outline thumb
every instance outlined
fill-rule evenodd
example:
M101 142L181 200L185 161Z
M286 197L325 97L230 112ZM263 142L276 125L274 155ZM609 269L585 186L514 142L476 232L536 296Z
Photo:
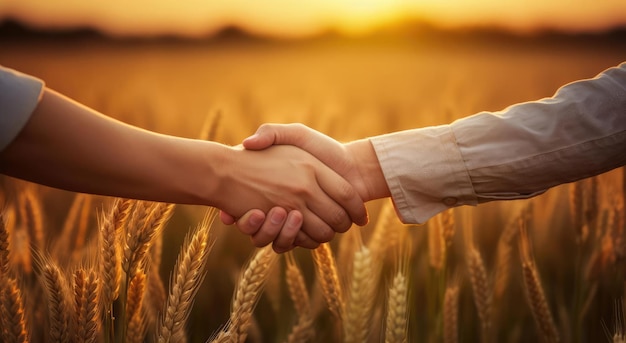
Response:
M256 133L249 137L245 139L242 143L245 149L254 150L261 150L269 147L275 143L278 128L278 124L263 124L257 129Z
M219 216L220 214L220 219L224 225L231 225L235 223L236 221L236 219L232 216L229 214L225 212L220 210Z

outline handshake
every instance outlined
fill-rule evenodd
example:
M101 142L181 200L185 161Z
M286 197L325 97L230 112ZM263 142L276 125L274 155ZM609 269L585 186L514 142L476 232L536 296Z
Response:
M235 224L241 232L251 237L253 243L259 247L272 243L274 250L279 253L288 251L298 246L312 249L333 239L336 232L345 233L353 224L364 225L369 221L364 203L370 200L389 197L390 193L375 151L368 139L342 144L323 134L300 124L264 124L255 133L243 141L243 147L233 148L239 157L233 158L235 169L228 183L234 188L224 190L228 203L220 206L223 210L220 215L222 222L228 225ZM235 213L242 213L241 207L249 209L237 218Z

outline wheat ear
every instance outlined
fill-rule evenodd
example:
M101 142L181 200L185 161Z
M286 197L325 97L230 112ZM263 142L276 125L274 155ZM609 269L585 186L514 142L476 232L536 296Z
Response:
M210 227L217 213L215 209L211 209L201 224L192 233L187 235L181 252L178 257L170 284L169 294L163 312L163 317L157 329L157 342L168 342L172 341L179 342L185 335L184 331L187 319L191 310L193 299L198 289L206 274L206 265L212 244L210 240Z
M225 330L220 332L211 342L230 342L241 343L245 342L248 329L251 324L251 317L265 283L269 270L276 259L276 255L269 245L263 248L257 249L253 257L249 260L247 265L240 277L234 295L231 312L228 323Z
M406 343L408 340L408 309L407 305L408 301L408 281L405 268L400 266L395 274L388 292L387 301L387 310L385 324L385 343Z
M143 310L143 302L146 285L146 274L142 271L137 271L134 275L129 284L126 301L126 325L125 342L143 342L145 335L145 322Z
M26 228L29 235L30 239L34 246L40 249L44 247L44 235L41 205L32 187L28 187L23 193L22 191L20 195L21 200L20 213L23 223Z
M395 213L394 207L391 201L388 201L383 204L378 216L377 222L372 235L368 243L368 247L374 257L375 261L381 260L388 248L398 243L398 235L399 231L397 227L398 220Z
M120 256L121 252L119 243L123 229L132 207L133 202L129 200L116 199L112 205L110 211L102 219L99 228L99 261L101 285L101 303L104 309L109 310L112 303L118 298L121 278L121 261Z
M94 270L78 268L74 273L74 304L75 308L73 329L75 342L97 342L100 321L99 323L98 284L97 275Z
M530 307L537 326L543 339L548 342L559 342L559 335L553 317L548 305L538 272L533 259L530 242L525 225L521 225L520 230L520 237L519 242L525 290Z
M144 264L146 255L150 248L153 240L161 231L173 212L174 204L155 203L148 212L143 223L139 223L133 227L129 229L126 235L123 262L123 269L127 274L128 279L132 279L134 271L137 271L140 264Z
M502 299L508 286L511 273L511 266L513 255L513 242L519 231L520 221L525 220L523 216L518 216L512 221L507 226L500 236L498 241L496 253L496 261L494 283L494 299L498 300Z
M488 342L490 338L491 318L490 314L491 308L491 296L489 288L489 283L485 266L479 251L471 245L467 254L467 260L470 279L474 297L474 300L481 323L483 342Z
M50 326L50 339L54 342L69 342L70 338L70 314L72 310L70 295L70 289L67 280L58 265L49 258L36 254L40 272L40 277L47 295L48 310Z
M0 211L0 280L9 276L10 265L9 242L9 233L6 224L4 220L4 216Z
M428 237L428 251L430 266L439 271L443 269L445 263L446 247L446 242L444 238L443 232L443 228L439 219L440 218L435 218L435 220L429 222Z
M302 273L295 260L291 252L286 255L286 279L290 297L294 304L298 318L297 323L293 326L291 331L288 336L287 343L305 342L311 340L314 334L313 325L313 321L311 317L311 306L310 299Z
M245 269L238 283L229 320L229 332L233 333L236 337L235 341L241 343L245 341L247 335L247 331L250 325L252 313L256 305L271 267L276 259L276 255L269 246L258 250Z
M314 261L319 281L325 298L331 312L337 319L341 319L343 317L344 303L342 289L340 283L335 260L333 256L329 243L324 243L312 251Z
M218 109L211 112L205 119L201 130L199 135L199 139L210 141L215 141L218 135L222 117L222 112Z
M28 328L25 313L22 292L18 286L17 280L12 277L5 277L0 286L0 319L4 328L3 332L0 332L3 336L1 337L4 342L29 342Z
M458 324L459 302L459 291L460 293L458 277L451 278L444 294L443 315L443 343L454 343L458 342Z
M375 301L376 283L378 279L378 275L374 272L374 268L371 253L367 247L361 245L361 248L354 253L352 274L349 291L349 296L343 318L344 328L344 341L349 343L354 342L366 342L369 335L372 310Z

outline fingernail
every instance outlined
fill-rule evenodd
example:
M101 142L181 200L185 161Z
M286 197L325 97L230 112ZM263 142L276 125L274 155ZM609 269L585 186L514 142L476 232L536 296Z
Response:
M255 226L257 226L261 224L262 223L264 218L259 214L252 214L249 220L250 225Z
M280 224L284 221L285 217L285 214L283 213L273 213L270 219L272 224L276 224L276 225Z

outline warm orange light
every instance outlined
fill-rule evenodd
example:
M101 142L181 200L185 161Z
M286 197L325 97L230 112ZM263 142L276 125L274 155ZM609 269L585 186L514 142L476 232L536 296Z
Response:
M334 20L339 30L348 34L357 34L364 33L375 28L389 24L402 19L403 13L403 0L344 0L334 2L338 8Z
M626 0L611 0L578 2L574 5L568 0L398 0L318 0L312 1L274 0L255 1L245 0L131 0L84 1L80 0L0 0L0 18L13 17L41 27L62 27L91 26L113 34L124 35L177 34L189 36L206 35L228 25L235 25L257 34L285 37L298 37L311 35L330 29L349 34L358 34L402 20L414 18L424 19L438 25L453 27L471 25L496 26L525 31L541 28L554 28L572 31L589 30L599 30L626 24Z

